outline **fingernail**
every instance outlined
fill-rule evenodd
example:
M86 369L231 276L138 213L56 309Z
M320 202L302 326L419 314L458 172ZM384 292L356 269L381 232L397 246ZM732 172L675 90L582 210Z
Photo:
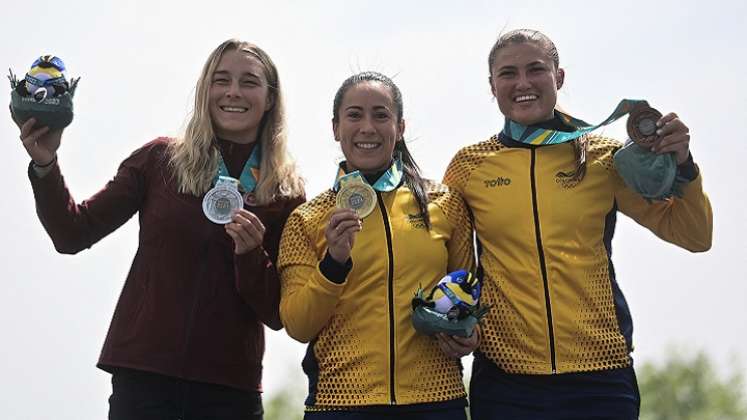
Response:
M662 134L662 130L660 129L659 128L656 132L657 135L661 135Z

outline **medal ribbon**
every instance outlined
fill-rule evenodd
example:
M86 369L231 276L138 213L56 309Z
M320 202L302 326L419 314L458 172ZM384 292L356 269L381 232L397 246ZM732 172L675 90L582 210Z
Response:
M542 128L535 126L525 126L510 119L506 118L504 127L502 133L514 140L522 143L534 145L544 145L564 143L574 140L596 129L609 124L628 114L635 106L646 101L640 100L622 99L610 116L602 122L596 125L592 125L557 110L555 112L565 124L575 129L575 131L568 132Z
M259 142L254 148L241 173L239 181L240 182L239 189L243 193L253 192L257 184L260 173L259 167L261 160L261 148ZM219 179L223 177L231 177L221 155L219 153L219 160L218 171L213 181L213 185L217 185Z
M376 182L372 186L374 190L381 192L388 192L393 190L399 186L401 182L403 173L401 159L397 158L386 172L380 176ZM350 173L346 174L341 163L338 169L336 179L333 187L334 191L339 191L341 186L349 182L354 181L366 183L365 179L359 171L354 171Z

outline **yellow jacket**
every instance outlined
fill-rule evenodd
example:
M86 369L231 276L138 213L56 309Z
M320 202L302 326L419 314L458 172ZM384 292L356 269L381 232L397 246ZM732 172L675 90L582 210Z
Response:
M479 350L500 368L510 373L545 374L601 370L629 366L632 347L632 324L627 304L617 284L610 258L617 209L667 241L694 252L708 250L711 244L712 216L710 204L702 189L700 176L684 186L684 197L650 203L626 187L613 166L612 156L621 144L610 139L589 136L586 176L579 182L573 182L569 176L575 169L572 143L533 147L495 137L459 151L448 167L444 182L462 194L473 215L478 241L481 245L480 263L484 271L483 302L495 306L482 322L482 342Z
M333 283L320 272L319 265L326 252L325 230L335 205L335 192L330 190L297 208L288 219L281 240L278 265L281 278L281 319L288 334L299 341L310 343L303 365L310 382L310 394L305 404L314 408L328 408L379 405L399 405L447 401L465 397L460 361L446 357L432 338L418 334L411 324L411 301L417 288L422 285L428 291L450 270L473 267L472 232L466 207L460 196L437 184L429 185L429 213L432 229L426 230L414 197L405 185L388 192L377 192L378 205L364 221L362 231L357 233L351 255L352 269L342 284Z

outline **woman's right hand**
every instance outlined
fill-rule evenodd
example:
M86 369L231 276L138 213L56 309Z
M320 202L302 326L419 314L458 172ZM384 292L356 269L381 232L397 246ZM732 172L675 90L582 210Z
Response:
M36 123L36 118L31 118L22 124L19 124L20 130L20 138L27 152L35 164L39 166L45 166L52 162L56 156L56 152L60 145L62 133L62 130L49 131L49 127L34 127Z
M329 223L325 232L327 243L328 252L335 261L342 264L346 263L350 256L356 233L362 229L362 222L355 211L348 209L336 209L331 215Z

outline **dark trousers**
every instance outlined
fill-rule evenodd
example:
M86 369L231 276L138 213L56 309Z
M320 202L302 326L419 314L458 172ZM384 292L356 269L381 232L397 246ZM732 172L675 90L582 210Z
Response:
M640 396L633 367L602 371L548 375L527 375L511 374L504 372L480 355L476 355L471 382L470 414L472 420L499 420L503 419L518 420L638 420L639 414Z
M112 394L109 400L109 420L263 420L263 412L260 393L246 391L219 385L190 381L136 370L119 368L112 375Z
M461 407L459 408L447 408L431 411L393 411L389 412L385 410L373 412L357 411L340 411L318 412L306 412L303 420L379 420L383 419L392 420L467 420L465 408Z

